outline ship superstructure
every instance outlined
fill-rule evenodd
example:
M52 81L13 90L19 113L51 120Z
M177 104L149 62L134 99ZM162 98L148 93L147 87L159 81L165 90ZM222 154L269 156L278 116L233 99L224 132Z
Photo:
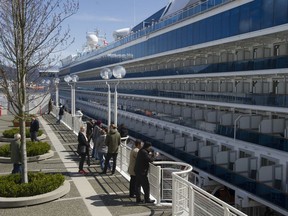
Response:
M249 215L263 215L266 208L271 208L276 215L288 215L288 164L287 160L288 152L288 81L288 1L272 0L171 0L169 4L131 29L122 29L116 32L115 41L103 47L79 54L64 62L59 74L60 78L68 74L77 74L79 78L76 91L76 107L88 115L106 120L107 94L106 80L110 85L112 90L117 84L118 98L118 124L124 123L128 128L132 136L151 141L157 148L178 159L193 165L195 174L198 178L196 184L221 198L221 189L228 189L231 196L227 201ZM115 79L101 80L100 71L104 68L112 68L117 65L122 65L126 70L126 77L119 82ZM69 104L70 89L62 83L60 93L61 99Z

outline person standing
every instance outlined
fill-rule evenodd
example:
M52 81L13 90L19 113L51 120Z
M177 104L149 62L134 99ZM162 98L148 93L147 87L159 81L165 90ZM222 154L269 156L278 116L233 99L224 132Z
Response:
M84 162L86 158L87 154L89 158L89 147L88 140L85 133L85 127L83 126L81 126L78 135L78 152L80 156L79 169L79 173L82 174L87 174L87 172L83 170ZM87 160L88 165L90 165L88 161Z
M37 138L37 136L39 129L39 122L34 115L31 120L30 129L30 137L32 142L39 141Z
M94 127L92 137L92 139L94 146L93 145L92 155L90 156L94 157L95 160L98 160L99 158L96 146L97 144L96 145L97 140L100 135L100 133L103 128L102 122L101 120L97 120Z
M110 130L107 135L106 138L105 143L108 147L108 151L107 156L105 159L105 164L103 172L99 173L102 174L106 174L108 165L111 158L113 158L113 163L112 172L112 176L115 172L116 168L116 164L118 152L119 146L121 142L121 138L120 134L117 130L117 129L116 125L112 124L110 126Z
M144 194L144 199L145 203L153 203L156 201L150 199L150 189L148 177L149 163L154 161L156 156L158 155L158 153L154 154L152 153L151 148L152 144L149 142L145 142L143 146L139 151L137 155L135 166L134 170L136 175L136 202L139 203L143 202L141 199L141 187L143 188Z
M13 167L12 174L19 173L21 173L22 169L22 162L21 157L22 159L21 148L21 144L20 139L21 141L21 135L18 133L14 135L14 139L11 143L10 145L11 159L12 164L13 162Z
M136 175L134 170L137 156L138 152L141 147L141 142L140 140L136 140L133 148L130 153L130 157L128 169L128 173L130 174L129 193L129 196L133 198L136 197Z
M128 131L127 127L123 124L121 124L118 128L119 134L120 132L121 137L127 137L128 135Z
M46 114L50 114L51 110L52 112L53 107L53 103L51 97L48 104L48 113Z
M92 137L93 131L94 125L95 127L93 119L89 119L91 120L87 121L86 126L87 124L86 135L88 139L88 140L89 145Z
M60 124L61 121L63 117L64 113L65 106L63 105L61 105L59 111L58 116L59 114L59 118L56 123L59 124Z
M107 129L102 129L100 132L100 136L97 138L96 143L96 150L98 153L99 158L100 162L100 166L103 172L105 165L105 160L107 156L107 152L108 148L106 144L105 143L107 133ZM110 164L109 162L108 165L107 169L111 169Z

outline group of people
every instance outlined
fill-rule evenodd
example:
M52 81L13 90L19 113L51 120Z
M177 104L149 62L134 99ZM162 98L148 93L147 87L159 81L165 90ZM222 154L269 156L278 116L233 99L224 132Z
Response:
M130 160L128 170L128 172L130 175L129 193L130 197L135 197L137 203L143 203L141 202L149 203L153 203L156 201L150 199L150 189L148 177L149 165L149 163L153 162L158 155L158 152L154 153L152 149L152 144L149 142L144 142L143 146L142 147L142 142L140 140L136 140L134 146L134 147L130 153ZM141 187L143 188L144 194L144 200L141 199Z
M81 158L79 165L79 173L86 174L86 173L83 169L83 164L87 156L87 161L88 167L90 164L90 156L89 152L91 139L94 145L91 156L94 160L99 160L102 171L100 174L106 174L108 169L110 169L112 174L114 174L116 169L116 164L119 146L121 142L121 138L128 135L128 130L122 133L122 136L118 130L116 125L112 124L109 126L109 130L103 127L101 120L95 121L91 119L87 122L87 128L85 133L85 126L81 126L78 136L78 152ZM80 151L81 146L86 146L86 150ZM111 158L114 161L111 168L110 162ZM125 127L122 125L123 128L127 128Z
M114 175L116 168L116 164L119 147L121 143L121 137L128 137L128 130L123 124L118 127L114 124L110 124L109 129L103 127L101 120L94 122L91 118L87 123L87 130L83 125L80 129L78 136L78 152L80 156L79 169L79 173L86 174L86 170L83 170L83 165L87 156L87 165L90 166L89 157L90 141L92 140L94 144L91 156L93 158L100 161L100 166L103 171L98 174L106 174L108 169L111 169L111 174ZM149 142L145 142L142 146L142 141L136 140L133 148L130 154L130 161L128 171L130 175L129 194L131 198L136 198L136 203L153 203L156 201L150 199L150 189L148 177L149 163L154 161L158 154L152 151L152 144ZM143 188L144 194L144 200L141 199L141 187ZM112 166L109 164L112 158ZM83 151L79 150L82 146Z

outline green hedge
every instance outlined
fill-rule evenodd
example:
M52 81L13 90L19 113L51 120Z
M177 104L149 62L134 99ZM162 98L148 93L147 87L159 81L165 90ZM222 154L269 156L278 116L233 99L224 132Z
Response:
M37 142L27 141L26 146L27 155L28 157L42 155L49 152L48 151L52 148L51 147L48 142ZM8 144L0 146L0 156L5 157L10 157L10 144Z
M0 176L0 197L22 197L33 196L50 192L58 188L62 185L63 185L65 179L63 175L61 174L47 174L39 172L28 172L28 182L30 183L25 184L21 184L21 175L19 174L12 174L5 176Z
M6 130L3 132L3 136L6 138L14 138L14 135L18 133L20 133L20 129L18 128L11 128L13 129ZM30 132L29 128L26 128L26 138L30 138ZM43 133L43 131L41 130L39 130L37 136L41 136Z

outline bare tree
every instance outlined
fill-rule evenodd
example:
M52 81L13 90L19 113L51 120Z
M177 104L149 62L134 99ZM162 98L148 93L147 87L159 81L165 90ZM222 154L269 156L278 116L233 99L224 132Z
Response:
M78 0L0 0L0 76L2 88L8 99L8 101L14 110L13 114L18 116L20 120L20 124L22 159L23 170L22 175L22 182L28 183L26 145L25 122L29 111L26 106L29 92L27 87L31 83L39 83L38 70L44 68L49 68L55 64L59 57L59 52L68 47L73 41L69 34L70 30L68 26L66 30L61 29L63 22L69 17L76 13L79 7Z

